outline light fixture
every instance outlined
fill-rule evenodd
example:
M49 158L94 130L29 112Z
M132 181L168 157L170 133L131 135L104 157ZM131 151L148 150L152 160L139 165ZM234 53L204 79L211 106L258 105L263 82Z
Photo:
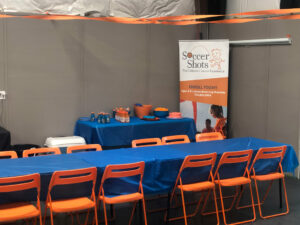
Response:
M286 38L282 38L266 39L259 39L247 40L243 40L229 41L230 45L233 46L258 46L275 45L290 45L292 44L292 40L289 34Z

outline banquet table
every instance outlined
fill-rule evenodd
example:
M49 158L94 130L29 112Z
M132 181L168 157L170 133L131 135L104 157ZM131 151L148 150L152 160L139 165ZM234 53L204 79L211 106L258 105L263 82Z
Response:
M127 146L131 145L131 141L136 139L151 138L157 137L160 138L171 135L180 135L185 134L189 136L190 140L194 141L196 133L196 127L193 119L188 118L176 119L170 119L162 118L158 121L148 121L142 120L136 117L131 117L129 123L123 123L119 122L114 119L111 119L111 123L103 124L89 121L87 117L82 117L77 120L74 131L74 135L83 137L88 144L99 144L103 146Z
M45 199L46 194L51 176L54 171L91 167L97 167L98 171L97 182L97 188L99 188L99 182L106 166L110 164L120 164L131 163L141 161L145 161L145 168L143 184L145 194L151 194L168 193L174 185L178 171L186 155L204 154L214 152L218 153L218 161L224 152L252 149L255 155L258 149L262 147L270 147L287 145L287 150L284 158L282 164L284 171L293 173L299 163L295 151L291 145L249 137L244 138L238 138L216 141L172 145L131 148L97 152L86 152L63 155L56 155L14 159L2 159L0 166L0 177L6 177L38 173L41 175L41 199ZM130 193L134 190L131 187L138 184L136 177L118 180L114 183L109 181L105 186L106 190L106 195L113 195ZM275 161L269 160L270 161L261 163L256 168L257 174L264 174L274 169ZM72 192L64 190L58 191L58 198L66 193L72 196L81 196L87 188L73 188ZM208 169L204 169L192 173L186 174L189 180L197 179ZM230 177L240 172L238 169L224 168L223 177ZM25 195L6 195L6 199L18 200Z

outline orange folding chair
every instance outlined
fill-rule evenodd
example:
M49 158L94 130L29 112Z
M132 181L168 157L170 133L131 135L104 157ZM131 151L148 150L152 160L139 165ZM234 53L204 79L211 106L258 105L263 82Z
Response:
M222 140L224 139L223 135L219 132L212 132L208 133L201 133L196 135L196 142L214 141L215 140Z
M236 192L238 191L237 187L247 185L248 183L249 187L251 196L251 205L253 212L253 218L249 220L239 221L241 222L230 223L233 224L239 224L251 222L255 221L256 217L255 211L255 207L254 203L250 176L248 168L250 163L253 151L251 150L246 150L242 151L232 152L227 152L223 153L216 170L214 175L215 181L219 188L223 218L225 225L227 225L225 212L231 210L236 199L236 195L235 195L232 203L229 209L224 208L224 198L222 191L222 187L236 187ZM239 170L240 170L243 175L229 178L220 178L220 168L227 164L231 164Z
M97 169L95 167L89 168L64 171L57 171L53 173L49 186L47 197L45 204L44 225L46 217L48 207L50 212L51 225L53 225L53 213L71 213L72 219L72 225L73 223L73 217L72 212L79 211L88 210L85 222L85 225L87 224L90 209L94 208L94 214L95 212L94 220L96 223L96 225L98 224L97 213L97 207L96 200L94 192L97 174ZM92 182L91 197L81 197L71 198L60 200L52 200L51 192L55 186L68 185L83 183Z
M167 136L162 138L162 144L165 145L171 144L175 144L190 143L189 137L186 135L176 135L172 136Z
M172 221L180 219L184 219L186 225L187 225L187 219L196 215L199 210L200 204L204 197L204 192L208 190L207 199L212 191L213 191L214 200L217 219L217 224L219 224L219 219L215 188L214 178L212 172L216 161L217 153L213 153L209 154L199 155L194 155L186 156L179 171L173 190L170 197L170 206L174 198L176 190L180 190L181 198L182 200L183 216L179 217L171 218L167 218L168 211L165 215L165 217L168 221ZM189 168L193 168L193 169L202 167L210 166L210 169L207 174L207 180L201 181L194 183L183 184L182 177L182 173L185 169ZM195 211L192 214L186 215L186 204L184 198L184 192L202 192L200 199L197 204Z
M89 144L87 145L71 146L70 145L67 149L67 154L73 153L77 151L79 152L79 151L83 152L82 151L94 149L97 151L102 151L102 149L101 145L97 144Z
M17 153L14 151L1 151L0 154L0 159L9 158L18 158Z
M61 152L59 148L57 147L52 147L50 148L39 148L24 150L23 153L23 158L26 158L32 156L37 156L54 155L61 154Z
M286 150L286 146L283 146L279 147L261 148L257 153L250 169L252 176L251 178L254 180L256 190L257 200L257 204L259 209L260 217L264 219L288 214L289 212L289 207L286 188L284 176L281 163L285 154ZM263 216L262 210L262 206L267 197L268 194L270 190L272 184L274 180L280 180L278 179L282 179L283 186L286 205L286 211L281 213L274 214L266 216ZM275 171L265 174L257 174L255 170L255 166L258 161L261 160L271 159L275 159L277 158L278 160ZM259 191L257 183L257 181L270 181L270 183L264 196L262 201L260 201Z
M12 203L0 205L0 222L13 222L18 220L29 219L34 218L34 224L36 224L38 217L39 219L40 225L42 225L41 211L40 202L40 174L30 174L32 175L27 175L14 177L0 178L0 193L15 192L32 189L37 189L37 198L36 205L28 202L24 202Z
M133 148L138 147L143 147L150 146L161 145L162 143L160 138L146 138L148 139L143 139L133 140L132 142L132 146Z
M106 167L102 178L98 196L98 202L102 200L104 210L104 214L105 224L106 225L108 224L106 208L106 203L111 205L125 203L130 202L134 202L132 211L129 222L129 225L131 224L134 214L137 202L142 200L143 207L144 219L145 225L147 225L146 207L145 204L142 182L144 172L145 162L139 162L135 163L118 165L109 165ZM111 197L105 196L104 184L106 180L111 179L115 179L127 177L131 177L134 176L140 176L139 185L137 192L129 194L124 194L116 196Z

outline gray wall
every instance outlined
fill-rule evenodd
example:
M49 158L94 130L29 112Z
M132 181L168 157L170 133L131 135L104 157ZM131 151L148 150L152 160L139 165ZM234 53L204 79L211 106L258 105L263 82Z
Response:
M0 112L3 111L0 124L11 131L13 143L30 143L43 144L46 137L72 135L74 124L78 117L87 115L92 111L111 111L112 107L120 105L131 106L137 102L148 104L167 106L172 110L178 110L178 39L195 39L199 30L194 26L138 25L131 25L90 21L48 21L17 19L0 19L0 89L8 91L7 100L0 102ZM243 24L209 24L209 35L210 39L227 38L232 40L282 37L291 33L293 40L293 46L231 47L230 84L230 131L232 137L251 136L289 143L298 149L299 134L300 96L299 90L300 78L300 38L299 21L265 21Z
M91 111L111 111L114 106L132 106L137 102L159 106L166 106L173 110L178 110L178 87L179 83L178 56L178 39L192 39L196 37L195 26L138 25L131 25L90 21L47 21L13 18L13 19L0 19L0 90L7 90L7 100L0 102L0 108L3 112L0 124L10 130L13 144L28 143L43 144L46 137L72 135L75 122L79 116L88 116Z
M300 98L300 36L299 21L281 20L283 21L263 21L245 24L219 25L215 24L210 26L210 30L209 35L211 39L218 38L227 38L231 40L236 40L266 38L279 38L291 34L293 41L292 46L272 46L250 47L232 47L230 54L230 130L232 137L251 136L273 140L292 144L298 153L299 132Z

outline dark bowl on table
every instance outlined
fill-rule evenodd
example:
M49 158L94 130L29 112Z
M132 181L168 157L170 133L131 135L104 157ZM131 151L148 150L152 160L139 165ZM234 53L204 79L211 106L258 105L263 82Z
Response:
M168 116L169 115L169 111L153 111L154 116L161 118L164 118Z

